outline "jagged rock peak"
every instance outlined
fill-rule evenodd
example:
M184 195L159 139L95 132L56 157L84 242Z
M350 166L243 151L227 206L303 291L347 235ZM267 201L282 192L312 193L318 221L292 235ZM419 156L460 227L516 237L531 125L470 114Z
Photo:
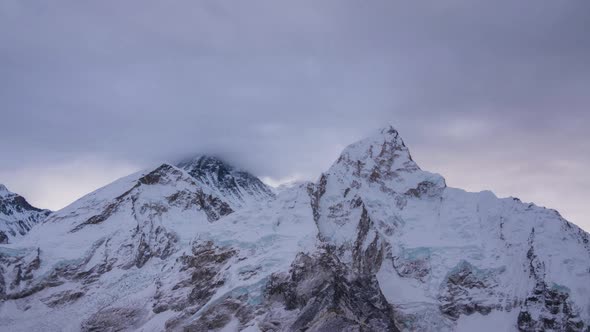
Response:
M338 159L332 166L326 175L333 175L341 179L340 182L347 183L352 179L351 187L359 188L363 183L378 184L383 190L404 191L415 188L423 181L433 184L437 187L442 188L446 186L443 178L439 175L422 171L412 158L409 150L398 131L392 126L387 126L378 130L375 134L361 140L346 147Z
M253 202L264 201L274 197L273 191L259 179L247 171L237 168L217 157L208 155L198 155L198 156L179 162L177 166L186 171L202 185L228 199L234 208L239 208L244 206Z
M42 221L52 212L50 211L37 208L29 204L25 198L8 190L4 185L0 184L0 243L6 243L10 242L15 238L20 237L28 233L33 226Z
M399 207L403 208L409 199L422 198L432 199L441 195L446 187L446 183L443 177L437 174L421 170L412 159L409 152L400 135L391 125L379 130L375 134L350 145L344 149L341 155L328 171L322 175L316 184L313 193L312 206L315 220L322 225L319 232L328 234L328 237L338 243L343 243L349 240L349 234L354 233L357 222L348 218L348 213L336 214L332 212L340 210L345 206L349 206L357 212L366 209L368 215L379 215L383 207L378 204L374 206L374 197L387 197Z
M0 197L1 197L8 195L13 193L9 191L5 185L1 184L0 185Z
M409 167L419 169L412 159L409 151L399 133L393 126L387 126L380 129L374 134L368 137L354 143L345 148L337 162L348 161L356 161L365 162L369 160L379 163L386 161L390 164L396 161L395 164L399 166L406 163L405 167Z
M40 209L29 204L27 200L22 196L12 192L8 190L5 186L0 184L0 214L8 215L12 215L16 213L33 212L51 212L48 210Z

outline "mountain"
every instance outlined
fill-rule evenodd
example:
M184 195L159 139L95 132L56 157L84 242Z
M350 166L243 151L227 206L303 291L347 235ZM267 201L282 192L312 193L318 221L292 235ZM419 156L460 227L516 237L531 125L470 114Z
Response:
M26 234L30 231L32 227L47 217L51 212L48 210L39 209L30 205L25 198L17 194L10 192L4 185L0 184L0 244L4 244L9 242Z
M551 210L524 203L515 198L497 198L490 192L471 193L448 187L442 176L419 169L396 129L389 127L347 147L336 161L315 183L305 182L283 187L272 195L260 186L256 177L242 174L223 162L206 157L176 166L167 164L128 176L108 185L53 214L17 242L0 246L0 329L15 331L101 331L105 330L178 331L590 331L590 235Z
M239 208L254 202L264 201L274 197L273 191L266 185L256 177L244 170L237 169L216 157L203 155L180 162L177 166L186 171L197 180L200 185L208 188L219 196L223 196L234 209Z
M557 212L521 202L516 198L499 199L490 192L471 193L447 187L442 176L423 171L417 166L400 136L393 128L385 128L375 136L349 146L316 186L314 214L321 235L342 252L342 259L356 272L375 276L386 299L394 308L398 328L406 330L483 330L482 322L489 322L493 330L564 330L575 331L588 329L590 310L590 247L588 234L562 218Z

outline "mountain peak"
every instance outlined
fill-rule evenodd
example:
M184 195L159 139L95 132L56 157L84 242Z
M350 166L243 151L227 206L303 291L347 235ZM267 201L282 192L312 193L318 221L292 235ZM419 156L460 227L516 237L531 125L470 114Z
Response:
M409 150L398 131L392 126L387 126L378 130L372 135L358 141L345 148L340 156L324 176L326 181L338 186L342 192L359 191L361 196L371 196L370 192L375 191L374 195L380 192L395 193L419 192L425 188L429 188L429 193L437 193L447 186L442 176L421 170L412 158Z
M350 145L344 150L342 154L352 158L364 159L368 158L375 159L373 158L394 157L393 152L397 152L396 155L403 155L412 161L409 151L399 133L393 126L389 125L378 129L374 134L360 140Z
M11 194L13 193L9 191L5 185L1 184L0 185L0 196L5 196Z
M378 132L382 135L392 135L397 137L399 134L399 133L392 125L388 125L381 128L380 128Z
M253 202L264 201L274 197L274 192L257 177L246 171L235 167L218 157L210 155L199 155L185 160L176 165L187 172L203 186L208 188L213 192L228 199L232 208L236 209Z
M8 190L4 185L0 184L0 243L7 243L16 237L20 237L29 232L32 227L46 218L51 212L48 210L43 210L30 205L25 198Z
M335 164L348 164L358 168L360 167L373 169L374 167L385 168L389 171L398 170L414 171L419 169L418 165L414 162L409 151L399 133L393 126L387 126L380 129L374 134L358 141L346 147Z
M376 134L370 136L362 141L382 141L387 144L393 146L399 146L405 148L405 144L400 134L392 125L388 125L379 129Z
M226 177L231 177L233 172L238 171L233 165L231 165L220 158L212 155L199 155L179 162L176 166L187 171L192 176L197 179L203 179L208 176L212 176L216 178L217 181L221 181Z

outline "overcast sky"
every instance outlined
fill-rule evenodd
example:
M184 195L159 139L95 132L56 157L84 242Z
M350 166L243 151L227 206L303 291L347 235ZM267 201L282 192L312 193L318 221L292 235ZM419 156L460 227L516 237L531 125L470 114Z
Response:
M316 179L337 157L344 146L389 123L399 130L421 168L445 175L448 185L475 191L490 189L500 196L514 196L559 210L565 217L590 231L590 35L590 0L476 1L472 0L424 1L369 0L249 1L199 0L155 1L1 0L0 11L0 181L39 207L58 209L87 193L121 176L163 161L200 152L214 152L274 182L292 179Z

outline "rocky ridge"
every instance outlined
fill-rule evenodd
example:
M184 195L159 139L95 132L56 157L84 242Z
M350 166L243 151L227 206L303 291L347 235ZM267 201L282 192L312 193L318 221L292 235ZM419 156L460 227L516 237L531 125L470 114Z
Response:
M217 159L201 158L175 166L166 164L119 180L56 212L16 243L0 246L0 326L16 331L100 330L187 331L469 331L476 325L480 330L533 331L590 331L590 235L552 211L511 198L499 199L490 192L471 193L448 187L442 176L419 169L397 130L387 127L345 149L336 162L315 182L300 183L274 193L253 176L239 173Z

